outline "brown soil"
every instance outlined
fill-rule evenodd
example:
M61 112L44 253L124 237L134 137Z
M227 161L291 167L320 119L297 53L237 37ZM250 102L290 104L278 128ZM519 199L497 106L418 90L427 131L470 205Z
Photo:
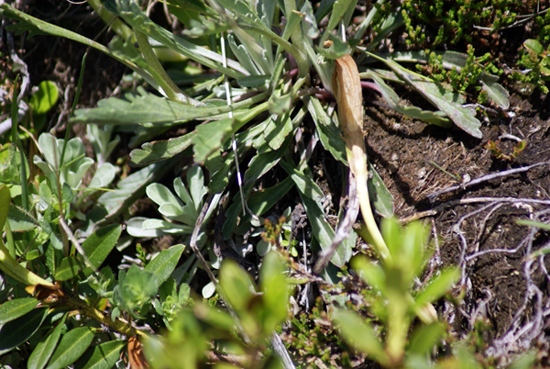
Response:
M396 215L401 218L429 218L436 241L436 260L439 266L456 265L461 267L462 277L456 289L465 295L459 306L441 305L441 309L460 335L466 335L481 318L486 324L486 354L501 358L533 346L547 346L548 324L547 312L550 305L548 294L550 276L547 271L550 266L548 260L542 257L529 258L532 252L548 246L549 233L515 223L517 219L547 221L550 210L550 124L547 111L548 101L536 96L525 98L513 94L510 108L507 113L488 115L488 121L482 126L483 140L475 139L458 130L449 131L410 120L375 105L368 106L366 128L370 159L394 197ZM485 146L489 140L495 141L504 154L510 154L517 144L514 137L528 142L526 147L515 159L497 159ZM524 168L534 164L541 164L525 171L491 179L469 186L469 182L512 169ZM455 185L456 190L439 196L434 196L441 190Z

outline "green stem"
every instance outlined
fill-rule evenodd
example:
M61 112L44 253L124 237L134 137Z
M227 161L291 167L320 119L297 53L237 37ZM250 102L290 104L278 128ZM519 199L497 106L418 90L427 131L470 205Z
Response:
M53 287L55 286L53 284L43 279L29 270L21 266L15 259L11 257L7 249L6 249L2 239L0 237L0 269L2 271L16 280L26 285L36 285L38 284Z
M134 31L142 55L149 66L149 71L164 91L170 100L181 102L188 105L191 105L191 98L184 94L170 78L164 69L161 64L149 43L147 36L136 29Z
M133 336L137 334L141 336L146 336L145 332L134 328L130 325L119 320L113 321L109 316L104 314L100 311L79 298L71 295L66 295L63 301L65 305L73 309L79 310L83 314L93 319L119 333L129 336Z
M109 25L112 30L120 36L123 40L127 40L133 36L132 29L123 22L115 15L106 10L100 0L88 0L87 2L96 12L103 20L107 24Z

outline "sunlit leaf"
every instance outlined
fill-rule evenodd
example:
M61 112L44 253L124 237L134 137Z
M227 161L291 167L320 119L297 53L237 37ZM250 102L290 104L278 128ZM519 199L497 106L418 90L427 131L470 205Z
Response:
M233 260L228 258L223 261L220 271L220 284L227 298L235 310L246 310L248 303L253 296L254 285L250 277L246 271Z
M180 244L169 247L167 250L164 250L158 255L146 266L145 270L153 274L156 278L157 285L156 288L157 288L169 278L177 265L185 246Z
M121 352L126 344L126 341L120 340L115 340L113 341L105 342L90 349L75 363L75 369L111 369L120 358Z
M122 230L121 226L117 224L112 224L99 229L90 235L81 245L85 253L88 258L87 263L92 265L96 269L98 269L112 251L118 240L121 234ZM90 268L85 268L83 272L86 277L94 271Z
M6 324L6 323L16 319L26 314L32 310L38 303L37 299L31 298L20 298L4 302L0 307L0 325Z
M87 349L91 343L94 337L94 335L89 327L78 327L64 334L58 346L52 356L49 364L46 369L61 369L75 362Z
M344 309L336 309L334 313L334 321L340 326L340 330L346 342L347 342L358 350L370 356L383 366L388 362L388 357L381 342L380 341L371 325L365 322L357 313Z

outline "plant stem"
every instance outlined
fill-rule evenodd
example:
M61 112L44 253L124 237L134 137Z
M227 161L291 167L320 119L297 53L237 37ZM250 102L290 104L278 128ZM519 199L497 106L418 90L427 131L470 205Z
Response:
M134 32L142 55L149 66L149 71L164 91L170 100L181 102L188 105L191 105L191 99L179 89L177 85L170 79L151 47L147 36L136 29Z
M96 12L103 20L107 24L109 25L111 29L121 37L125 41L132 37L133 33L131 29L115 15L106 10L100 0L88 0L87 2Z
M93 319L117 332L125 335L129 337L137 334L142 336L146 336L145 332L134 328L130 325L119 320L113 321L108 315L104 315L101 311L91 306L86 302L77 297L70 295L65 295L62 301L65 305L73 309L79 310L83 314Z
M2 271L16 280L26 285L36 285L38 284L53 287L55 286L53 284L43 279L29 270L20 265L15 259L11 257L8 251L5 247L2 239L0 237L0 269Z

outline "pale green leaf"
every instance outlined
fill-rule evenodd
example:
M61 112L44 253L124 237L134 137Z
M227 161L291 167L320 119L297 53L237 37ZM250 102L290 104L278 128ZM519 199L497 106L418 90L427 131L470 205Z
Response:
M232 259L228 258L222 262L222 265L220 271L219 283L223 290L226 297L233 308L238 311L246 310L250 299L253 297L254 285L251 278L245 270Z
M341 333L346 342L347 342L358 350L370 356L383 366L387 366L389 359L383 346L371 325L367 323L356 313L346 309L335 309L334 316L335 323L339 325Z
M132 150L130 154L130 165L143 166L170 158L181 153L191 146L192 141L196 134L195 131L184 135L166 140L156 141L144 143L141 148Z

